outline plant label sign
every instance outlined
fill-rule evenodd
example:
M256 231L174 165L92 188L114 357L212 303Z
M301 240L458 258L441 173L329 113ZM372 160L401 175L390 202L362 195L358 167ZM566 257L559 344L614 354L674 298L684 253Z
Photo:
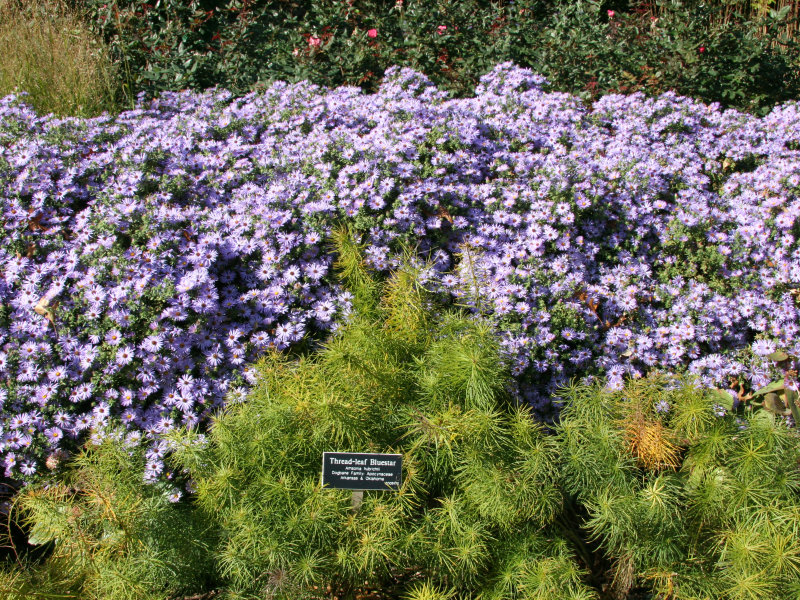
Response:
M398 454L323 452L322 485L337 489L360 490L398 490L401 484L402 455Z

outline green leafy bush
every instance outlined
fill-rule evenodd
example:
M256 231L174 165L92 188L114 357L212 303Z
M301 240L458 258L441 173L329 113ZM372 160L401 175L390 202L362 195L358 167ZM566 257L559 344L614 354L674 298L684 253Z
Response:
M789 15L787 11L746 18L738 13L727 17L730 7L723 3L689 2L655 2L660 9L657 18L640 10L602 14L598 2L560 2L559 8L552 16L539 43L532 47L520 49L522 55L511 58L547 76L554 86L590 98L609 93L642 91L654 95L671 89L680 94L753 112L766 112L775 103L797 97L800 92L797 42L784 38L783 31Z
M203 521L199 512L187 503L176 503L171 490L164 483L150 484L143 482L144 458L142 449L129 449L120 436L110 436L101 445L88 448L60 474L57 482L25 488L14 501L29 532L29 544L49 546L49 557L40 563L28 562L23 569L11 570L0 576L0 591L3 598L13 599L46 598L74 598L84 600L159 600L179 594L204 590L213 585L215 570L212 551L216 535Z
M293 81L307 79L326 86L359 85L369 91L376 89L386 68L395 64L414 67L427 73L452 90L465 94L473 90L479 76L502 60L509 40L501 34L501 24L507 21L505 2L492 5L476 1L398 2L382 0L336 1L227 0L223 2L167 0L152 5L140 0L80 0L89 21L106 40L130 77L131 89L153 93L169 89L202 89L217 85L239 92L278 79ZM545 2L538 0L534 3L540 15Z
M563 392L565 404L557 431L562 453L564 488L586 512L585 530L611 564L615 597L624 598L636 582L649 585L658 597L676 599L790 599L800 597L800 471L797 466L800 453L797 434L765 410L740 419L731 414L720 417L719 393L699 390L686 381L678 381L662 375L629 383L621 392L610 392L599 387L573 387Z
M420 284L419 271L407 263L382 284L364 269L357 246L340 234L338 243L341 271L360 308L322 349L297 360L276 353L258 364L259 381L245 403L229 405L215 422L205 443L192 431L176 440L176 458L195 477L198 503L224 534L217 558L233 598L310 598L323 591L348 599L360 589L394 590L415 599L460 597L509 598L592 598L566 543L551 527L561 507L554 437L547 435L526 410L511 406L504 391L509 379L490 328L484 323L454 312L434 317L430 297ZM398 492L364 491L362 505L353 509L350 492L321 486L320 470L323 451L390 452L404 455L404 480Z
M601 2L597 0L529 0L486 2L475 0L352 0L345 2L337 0L227 0L223 2L164 0L153 4L140 0L75 0L85 10L88 22L107 42L128 79L131 91L153 93L170 89L202 89L218 85L240 93L276 79L292 81L307 79L325 86L354 85L373 92L389 66L402 65L424 72L439 86L458 96L471 94L480 77L494 65L509 60L546 76L555 88L593 99L605 93L640 91L656 94L667 90L751 111L764 111L776 103L800 95L800 47L789 37L791 12L752 10L752 17L739 16L734 5L724 2Z

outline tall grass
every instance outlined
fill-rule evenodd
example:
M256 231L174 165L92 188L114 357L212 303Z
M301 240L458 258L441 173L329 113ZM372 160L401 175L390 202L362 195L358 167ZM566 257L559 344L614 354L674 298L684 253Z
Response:
M78 12L67 6L64 0L0 0L0 97L16 91L23 91L29 94L27 100L41 113L54 113L59 115L94 116L107 110L112 112L120 108L119 81L116 69L102 41L92 34Z

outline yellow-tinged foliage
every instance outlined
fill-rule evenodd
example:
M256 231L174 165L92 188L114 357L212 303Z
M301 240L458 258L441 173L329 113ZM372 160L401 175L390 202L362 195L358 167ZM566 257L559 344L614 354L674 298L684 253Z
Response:
M30 102L38 112L45 114L50 112L63 116L94 116L106 110L116 110L119 81L107 49L99 38L93 35L78 13L69 7L64 0L0 0L0 97L16 92L26 92L25 101Z
M680 454L681 448L672 441L672 434L659 420L651 419L640 413L636 413L625 418L622 423L630 452L644 468L653 471L664 469L677 469L681 462Z

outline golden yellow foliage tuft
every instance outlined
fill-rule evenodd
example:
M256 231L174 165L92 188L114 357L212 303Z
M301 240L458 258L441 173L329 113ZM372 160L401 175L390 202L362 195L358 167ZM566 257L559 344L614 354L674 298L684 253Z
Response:
M659 420L649 419L641 412L637 412L631 415L622 423L629 450L637 459L641 466L649 470L676 469L680 466L681 460L680 456L681 448L672 441L670 432Z

